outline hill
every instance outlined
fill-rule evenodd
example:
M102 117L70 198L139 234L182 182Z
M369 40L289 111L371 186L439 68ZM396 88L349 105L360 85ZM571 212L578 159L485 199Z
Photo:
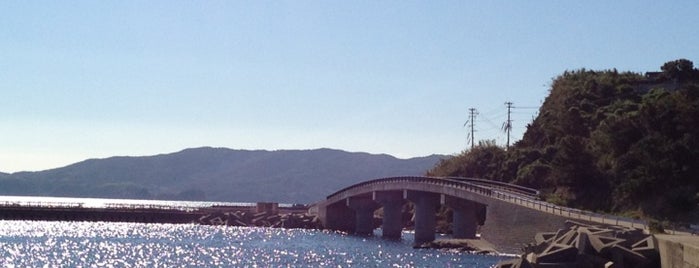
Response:
M261 150L252 151L205 147L185 150L175 153L141 157L113 157L105 159L91 159L61 168L37 172L21 172L0 176L0 195L24 195L151 199L195 200L247 202L268 201L290 203L307 203L317 201L339 189L361 181L387 176L422 175L444 157L436 155L409 159L400 159L384 154L353 153L329 149L265 151Z
M691 61L680 59L663 64L660 72L649 72L644 75L614 70L595 71L587 70L567 71L553 80L550 92L541 107L538 115L528 127L522 139L509 149L497 146L492 142L482 142L479 147L442 162L428 173L433 175L470 176L511 182L543 190L546 200L564 205L596 211L603 211L662 220L687 221L699 221L699 180L695 177L699 172L699 70L695 69Z

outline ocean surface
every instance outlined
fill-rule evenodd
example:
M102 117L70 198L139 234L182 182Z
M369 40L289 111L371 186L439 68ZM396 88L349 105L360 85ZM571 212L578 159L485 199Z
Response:
M476 255L462 252L412 248L413 234L405 231L401 240L388 240L380 238L380 229L374 236L363 237L334 232L315 230L220 226L208 226L192 224L162 224L95 222L41 221L16 221L0 220L0 267L477 267L489 267L508 257L484 255ZM224 203L111 199L0 196L0 205L11 206L86 207L141 207L145 206L169 208L190 209L215 205L253 205L242 203Z
M7 267L491 267L504 257L472 254L429 249L415 249L411 247L412 235L406 232L402 240L386 240L377 236L361 237L332 232L314 230L211 226L188 224L154 224L97 222L0 221L0 267Z

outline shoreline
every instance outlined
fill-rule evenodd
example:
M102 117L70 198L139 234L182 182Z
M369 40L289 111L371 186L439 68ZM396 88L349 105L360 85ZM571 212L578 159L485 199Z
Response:
M415 245L412 247L418 249L438 249L457 250L463 252L468 252L473 254L496 255L510 255L498 252L493 244L485 240L481 239L467 239L448 238L444 239L438 239L431 242Z
M256 206L215 206L183 209L170 207L146 206L118 207L96 207L72 206L61 203L54 206L9 204L4 206L0 206L0 220L33 220L56 221L90 221L123 222L164 223L184 224L188 223L211 224L210 222L201 222L202 217L244 212L251 215L263 212L270 214L300 214L308 212L306 207L284 207L272 206L268 203L260 203Z

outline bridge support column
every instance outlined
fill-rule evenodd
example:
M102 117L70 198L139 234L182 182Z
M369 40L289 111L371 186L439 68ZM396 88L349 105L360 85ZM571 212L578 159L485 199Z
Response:
M374 193L374 198L376 202L380 203L383 207L382 236L385 238L400 238L403 227L401 211L404 203L403 195L401 191L380 191Z
M342 231L347 232L353 232L355 229L355 212L347 206L345 202L338 202L333 204L321 204L318 208L318 214L323 224L326 229Z
M359 196L355 197L351 197L347 199L347 205L355 211L355 220L356 218L354 233L361 235L369 235L373 234L374 227L373 216L375 210L379 207L377 203L373 201L371 197Z
M420 244L433 241L435 240L435 234L436 220L435 218L437 209L440 204L440 195L434 193L415 191L408 191L408 199L414 203L415 209L415 244Z
M445 196L445 205L452 209L453 213L452 228L452 234L453 238L466 239L472 239L476 238L477 226L483 222L479 220L479 211L484 205L479 204L468 200L449 196Z

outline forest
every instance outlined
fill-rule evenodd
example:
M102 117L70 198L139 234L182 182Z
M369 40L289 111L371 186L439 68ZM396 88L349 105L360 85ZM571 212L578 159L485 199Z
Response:
M542 190L542 199L560 205L657 221L696 222L699 218L697 210L699 199L699 86L699 70L695 69L692 62L686 59L679 59L662 64L659 72L636 73L613 70L596 71L583 69L565 72L552 80L549 94L544 101L537 116L528 126L523 138L507 149L491 141L480 141L477 146L440 162L427 173L432 176L457 176L482 178L509 182Z

